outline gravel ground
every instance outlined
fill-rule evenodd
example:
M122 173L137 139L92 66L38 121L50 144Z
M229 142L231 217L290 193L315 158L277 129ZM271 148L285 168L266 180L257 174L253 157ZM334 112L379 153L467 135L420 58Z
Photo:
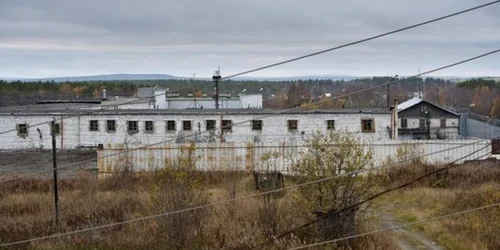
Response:
M53 172L51 171L53 167L52 154L51 150L35 150L31 151L7 151L0 152L0 179L8 179L17 176L21 176L45 171L49 172L37 175L38 176L43 178L52 177ZM71 167L59 169L57 174L63 178L74 176L80 171L90 171L97 168L97 164L95 159L97 155L95 151L74 151L61 151L57 152L57 163L59 168L71 165ZM72 165L83 161L90 161L77 165Z

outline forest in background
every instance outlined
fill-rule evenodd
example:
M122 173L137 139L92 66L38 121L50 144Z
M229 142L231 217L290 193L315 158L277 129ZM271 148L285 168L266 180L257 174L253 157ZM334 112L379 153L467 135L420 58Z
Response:
M385 86L344 98L329 100L328 94L334 97L343 95L390 82L393 77L374 77L348 80L308 80L286 81L223 81L220 85L220 92L229 92L236 96L246 89L245 93L262 93L264 98L264 107L277 109L304 106L316 108L387 108L387 87ZM59 83L52 81L41 82L5 81L0 79L0 106L22 105L35 104L37 100L58 99L101 99L101 90L106 89L109 96L135 96L139 87L148 87L169 88L171 93L181 88L180 94L185 95L192 92L196 97L206 92L209 96L213 94L214 83L210 81L179 79L171 79L167 80L88 81L76 82L65 82ZM402 102L412 97L419 92L423 92L425 99L444 107L460 112L470 112L489 117L500 117L500 83L493 80L479 79L471 79L458 83L438 78L409 78L398 81L390 85L390 97L391 101L396 98Z

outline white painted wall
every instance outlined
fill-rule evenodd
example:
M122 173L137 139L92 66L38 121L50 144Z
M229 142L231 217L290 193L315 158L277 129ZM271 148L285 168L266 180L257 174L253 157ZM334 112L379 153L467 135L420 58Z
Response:
M215 109L215 100L211 98L168 98L165 105L160 107L161 110L162 108L167 109L180 109L199 108L203 107L203 109ZM241 104L240 100L235 98L229 99L223 99L225 98L219 100L219 109L237 109L241 108Z
M161 109L165 109L166 107L166 90L155 90L154 93L155 98L157 107Z
M275 163L276 170L288 172L292 159L296 160L302 153L307 152L307 145L303 142L285 144L274 142L264 142L260 143L199 143L195 145L191 157L195 160L197 168L201 170L246 170L259 169L259 161L266 152L278 152L279 156ZM373 154L372 166L377 167L385 166L397 162L396 167L402 165L400 161L414 157L418 157L424 162L431 164L461 163L466 160L485 159L491 150L491 144L486 140L434 141L414 141L408 142L383 140L374 142L364 145L366 149L372 150ZM143 145L127 148L122 145L106 145L104 150L98 151L98 168L101 173L120 171L119 166L124 159L129 160L134 166L136 170L147 170L165 167L165 160L175 161L180 157L186 157L187 153L181 149L187 148L190 144L172 144L164 143L152 149L143 148L137 149ZM406 158L396 158L396 153L399 147L403 147L407 150L412 149L413 154L402 156ZM500 155L493 155L498 159L500 159Z
M160 112L153 114L142 114L138 111L134 114L113 114L108 110L106 114L74 116L64 119L61 126L61 133L58 137L58 148L70 149L96 146L100 144L125 144L130 145L151 144L163 141L176 142L186 141L207 142L214 140L221 141L220 132L216 132L211 135L206 130L206 120L216 120L216 126L220 127L221 119L232 120L233 126L232 132L224 133L224 141L229 142L295 142L302 141L316 131L326 133L326 120L335 120L336 130L352 132L365 141L389 140L389 138L390 114L345 113L306 113L270 115L263 119L263 131L253 131L249 120L258 119L264 115L259 113L245 114L217 115L212 113L164 114ZM46 124L35 126L35 124L51 121L54 115L45 114L35 115L16 115L0 114L0 131L12 131L0 135L0 150L51 148L50 126ZM361 133L361 118L370 118L375 120L375 133ZM129 119L139 121L139 133L132 135L127 134L127 123ZM27 123L30 131L25 139L17 135L16 124ZM109 133L105 131L106 120L116 120L117 132ZM154 121L155 131L150 134L145 133L144 121L148 120ZM166 132L166 120L175 120L177 131L173 132ZM288 131L287 120L298 120L298 131ZM193 131L182 131L182 120L191 120ZM89 131L90 120L99 120L99 131ZM205 132L197 137L188 137L197 132ZM61 118L60 114L55 116L57 120ZM42 133L41 140L37 129Z
M207 97L196 98L192 97L180 97L166 98L165 95L159 95L162 97L157 97L157 106L161 109L179 109L198 108L203 107L203 109L215 109L215 101L213 98ZM258 109L262 109L263 103L263 99L262 94L252 94L248 95L242 95L238 97L233 97L229 99L223 97L219 99L219 109L244 109L249 108Z
M248 95L242 95L240 96L241 104L241 108L262 108L263 103L263 99L262 94L250 94Z

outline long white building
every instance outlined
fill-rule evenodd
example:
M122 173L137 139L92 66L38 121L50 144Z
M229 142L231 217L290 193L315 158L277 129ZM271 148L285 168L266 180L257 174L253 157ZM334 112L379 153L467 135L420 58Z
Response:
M47 149L51 147L50 121L56 118L57 147L61 149L72 149L121 144L125 146L152 144L160 142L182 143L187 142L246 142L250 143L259 142L297 142L304 141L316 131L324 133L330 130L334 130L351 132L364 141L390 140L391 113L386 110L327 110L293 111L284 112L276 110L244 109L211 110L207 109L179 110L166 110L158 109L136 110L114 109L116 110L46 110L0 111L0 150L34 149L41 148Z

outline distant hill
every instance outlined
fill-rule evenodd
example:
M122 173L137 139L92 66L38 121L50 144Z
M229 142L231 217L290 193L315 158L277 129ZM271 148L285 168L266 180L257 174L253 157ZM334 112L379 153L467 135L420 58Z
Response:
M6 80L36 81L45 81L66 82L92 81L113 81L118 80L122 81L129 80L161 80L180 79L184 78L165 74L109 74L107 75L81 76L73 77L65 77L43 78L3 78Z
M143 80L173 80L192 79L192 77L183 77L164 74L109 74L105 75L84 76L68 77L38 78L27 78L5 77L0 77L0 79L8 81L14 81L18 80L23 81L43 81L66 82L98 81L112 81ZM321 75L286 76L280 77L248 77L244 76L231 78L234 81L295 81L318 80L344 80L346 81L363 78L370 78L373 76L358 76L348 75L326 74ZM458 82L466 80L473 77L436 76L432 78L440 78L445 80L449 80L453 82ZM211 77L197 77L196 80L211 80ZM485 77L483 78L499 80L499 77ZM399 76L402 78L406 78L408 76ZM476 78L482 78L481 76Z
M111 81L118 80L122 81L131 80L169 80L190 79L190 77L181 77L165 74L109 74L107 75L81 76L73 77L64 77L42 78L28 78L0 77L0 79L11 81L19 80L24 81L44 81L67 82L94 81ZM352 80L360 77L345 75L303 75L305 76L263 77L236 77L231 79L235 81L285 81L312 80L325 80L329 79L334 80ZM196 80L211 80L211 77L197 77Z
M349 75L334 75L328 74L326 75L307 75L301 76L279 77L243 77L245 76L240 77L236 77L231 80L240 81L288 81L309 80L350 80L359 78L361 77Z

